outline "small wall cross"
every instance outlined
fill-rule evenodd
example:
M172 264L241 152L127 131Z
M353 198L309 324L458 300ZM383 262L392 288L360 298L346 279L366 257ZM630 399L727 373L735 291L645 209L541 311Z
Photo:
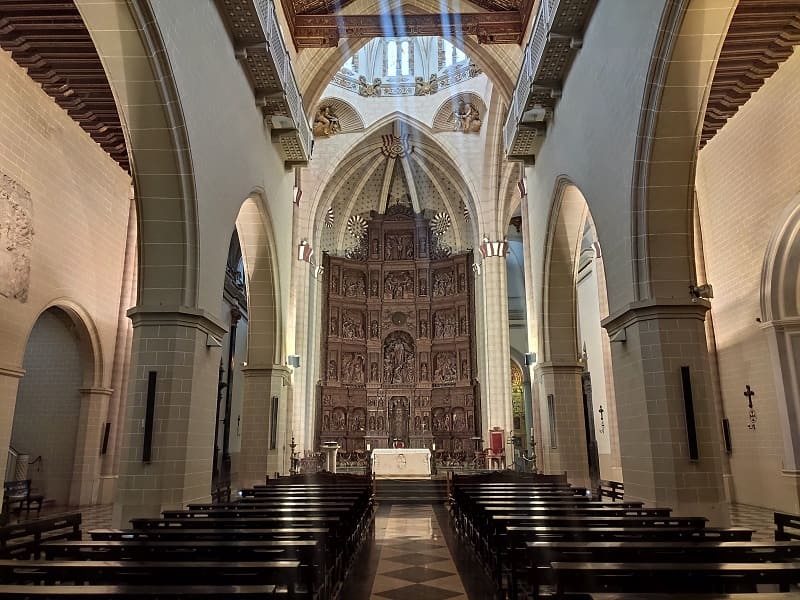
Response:
M756 423L757 417L753 405L753 397L755 393L748 384L746 385L746 389L743 395L748 398L749 418L749 423L746 427L751 430L756 430Z

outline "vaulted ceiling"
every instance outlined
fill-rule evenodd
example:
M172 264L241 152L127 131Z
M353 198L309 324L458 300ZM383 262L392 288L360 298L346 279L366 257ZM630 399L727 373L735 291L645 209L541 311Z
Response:
M73 1L45 0L0 0L0 47L8 52L19 65L27 69L28 74L49 95L125 170L129 170L129 160L119 116L110 86L92 40Z
M521 44L522 40L535 0L471 0L477 12L415 14L411 11L405 12L379 12L367 14L346 14L342 11L355 0L281 0L296 48L313 48L336 47L342 38L352 39L382 37L475 35L481 44Z
M792 53L795 45L800 43L800 4L795 0L740 0L732 20L720 55L712 85L704 121L701 144L706 144L764 83Z

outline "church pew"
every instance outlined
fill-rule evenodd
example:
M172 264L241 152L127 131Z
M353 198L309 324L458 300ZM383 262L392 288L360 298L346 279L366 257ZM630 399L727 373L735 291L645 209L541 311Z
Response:
M233 562L229 561L41 561L0 560L0 584L50 584L71 582L81 584L99 585L134 584L147 581L148 585L202 585L237 584L286 586L295 597L312 597L313 592L306 584L313 579L313 567L303 567L298 560Z
M71 585L61 584L59 585L0 585L0 598L7 600L50 600L91 598L99 600L162 600L166 599L177 600L217 600L234 596L238 599L288 598L288 592L280 592L275 585L207 585L200 586L188 585L184 586L172 585Z
M49 560L148 560L154 557L184 561L189 560L221 560L230 559L242 561L255 560L273 560L277 558L298 559L304 564L323 564L325 559L322 542L318 540L296 540L277 539L252 541L223 540L211 541L185 540L159 541L155 540L114 540L98 541L94 540L49 542L42 547L44 557Z
M673 563L665 562L647 563L553 562L551 566L556 583L555 597L559 598L570 592L647 592L657 590L661 592L755 592L757 585L771 584L781 586L782 591L788 591L789 586L800 581L800 562L772 563L723 563L701 562L691 563L681 562Z
M706 562L722 563L727 562L791 562L800 560L800 544L784 542L642 542L636 541L614 542L530 542L525 543L525 550L511 553L511 581L524 581L527 572L528 590L537 590L540 585L553 583L553 573L548 567L551 562L681 562L685 563Z
M764 593L742 594L716 594L712 593L706 594L691 593L681 594L677 599L678 600L797 600L797 593ZM567 600L676 600L674 594L636 592L638 593L615 593L585 594L567 594L563 597Z

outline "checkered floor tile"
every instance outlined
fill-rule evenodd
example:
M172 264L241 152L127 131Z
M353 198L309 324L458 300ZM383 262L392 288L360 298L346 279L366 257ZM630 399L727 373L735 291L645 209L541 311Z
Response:
M467 600L467 596L431 506L420 505L412 506L392 506L388 516L376 518L376 542L380 549L380 557L370 597L375 600Z

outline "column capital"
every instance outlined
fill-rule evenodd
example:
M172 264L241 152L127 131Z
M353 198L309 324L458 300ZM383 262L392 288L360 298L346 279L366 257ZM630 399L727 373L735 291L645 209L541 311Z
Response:
M220 337L224 336L228 330L226 326L205 310L183 306L137 306L128 310L127 315L131 320L134 328L150 325L175 325L197 329L205 333Z
M8 377L18 379L22 378L25 375L26 371L24 368L15 366L5 365L0 364L0 376Z
M550 361L546 362L536 363L534 366L534 372L541 374L579 374L583 372L584 368L583 363L577 361L573 362L561 361Z
M243 377L279 377L288 382L292 372L290 367L285 365L253 366L248 365L247 367L242 368Z
M760 323L760 328L763 330L767 330L772 329L776 331L784 331L789 332L800 331L800 317L786 317L788 318L776 319Z
M481 255L484 259L494 257L505 258L508 250L508 244L507 240L490 241L485 237L479 247Z
M79 389L80 395L100 395L111 396L114 390L112 388L100 387L84 387Z
M699 299L693 301L671 298L654 298L645 300L636 301L629 304L602 320L601 324L607 331L610 336L622 329L642 321L665 319L695 319L705 321L705 313L712 307L707 300Z

